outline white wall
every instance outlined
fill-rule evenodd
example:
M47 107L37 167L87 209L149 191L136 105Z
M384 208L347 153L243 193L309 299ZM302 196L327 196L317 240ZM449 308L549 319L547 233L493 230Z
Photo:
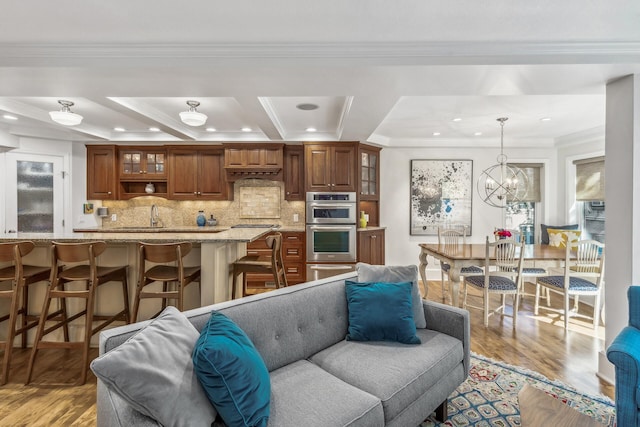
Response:
M502 210L488 205L480 200L476 190L476 180L483 170L496 163L496 158L499 153L499 147L463 148L410 148L383 148L381 156L381 225L386 227L386 264L418 264L418 243L437 242L437 236L411 236L409 227L410 223L410 160L415 159L473 159L472 235L468 241L472 243L483 243L487 235L492 235L494 227L502 225ZM556 168L556 153L554 148L532 148L526 149L504 148L510 162L524 161L545 163L545 173L543 194L547 193L551 200L556 200L556 186L548 183L557 183ZM428 268L429 277L437 277L431 275L436 271L431 264ZM544 206L541 215L546 216Z

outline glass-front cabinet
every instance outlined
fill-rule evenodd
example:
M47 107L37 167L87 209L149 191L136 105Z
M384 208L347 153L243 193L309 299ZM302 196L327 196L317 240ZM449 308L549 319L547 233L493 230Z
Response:
M166 178L166 151L164 148L160 149L156 148L150 149L129 149L120 151L120 179L149 180Z
M359 151L360 159L360 200L379 200L379 155L380 149L373 147L361 147Z

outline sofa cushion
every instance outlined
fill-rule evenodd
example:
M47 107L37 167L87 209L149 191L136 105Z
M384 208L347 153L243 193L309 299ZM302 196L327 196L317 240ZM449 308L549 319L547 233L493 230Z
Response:
M384 425L384 418L382 406L379 399L372 395L356 388L333 376L306 360L301 360L271 372L271 413L268 426L289 427L324 427L328 426L373 427Z
M403 282L408 281L412 283L412 305L414 321L417 328L426 328L427 326L421 300L422 300L418 284L418 270L415 265L399 266L387 266L371 265L364 263L356 263L356 269L359 282Z
M456 366L462 364L464 356L462 342L448 335L426 329L417 329L417 335L423 342L419 345L409 345L387 342L365 342L343 341L312 356L309 360L333 375L352 385L377 397L382 401L386 424L404 410L408 402L412 402L425 393L444 376L449 374Z
M169 306L159 315L121 345L92 361L91 368L97 377L102 380L107 387L119 395L131 406L146 416L156 419L160 424L176 426L211 425L216 416L216 411L209 401L194 372L191 357L191 353L199 335L187 318L174 307Z
M346 281L346 291L349 325L346 339L356 341L395 341L407 344L417 344L421 343L416 334L416 327L413 319L411 294L412 284L408 282L393 283L373 282L375 283Z
M214 405L224 422L229 426L266 427L269 416L270 394L270 381L268 371L260 355L244 332L233 321L223 314L213 311L209 321L202 331L193 351L194 369L210 401Z
M569 230L578 230L580 225L576 224L556 226L551 225L541 224L541 242L539 243L547 245L549 244L549 239L548 228L554 229Z

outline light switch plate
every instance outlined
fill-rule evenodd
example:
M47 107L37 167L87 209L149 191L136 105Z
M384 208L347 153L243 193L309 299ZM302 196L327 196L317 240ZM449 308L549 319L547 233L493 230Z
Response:
M113 222L117 221L117 214L112 214L111 217L111 221Z
M298 213L294 213L293 216L293 222L298 222L299 220L299 215Z

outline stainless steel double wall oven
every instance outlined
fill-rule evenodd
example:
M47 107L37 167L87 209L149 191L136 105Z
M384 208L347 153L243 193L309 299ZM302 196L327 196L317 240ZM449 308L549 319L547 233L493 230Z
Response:
M356 254L356 227L357 215L356 192L306 192L306 238L307 280L315 280L355 270Z

